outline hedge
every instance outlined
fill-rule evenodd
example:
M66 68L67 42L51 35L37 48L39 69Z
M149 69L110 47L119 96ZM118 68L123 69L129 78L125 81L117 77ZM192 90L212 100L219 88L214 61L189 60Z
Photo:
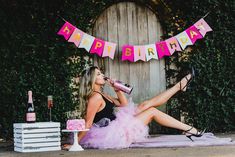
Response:
M14 122L24 122L27 100L27 91L32 89L34 103L37 116L37 121L48 121L47 95L53 95L54 101L54 106L52 112L52 120L61 122L63 128L66 118L65 112L73 110L78 103L74 94L78 87L74 88L70 86L73 78L78 76L83 69L88 65L92 64L92 56L87 54L83 49L78 49L72 44L65 42L64 39L56 34L63 23L59 16L61 16L84 31L88 31L92 28L94 19L107 7L117 2L112 0L103 0L95 1L89 0L77 1L73 0L27 1L2 1L0 12L1 21L0 30L1 35L0 72L0 103L1 107L0 114L0 138L12 138L12 126ZM194 23L217 4L217 8L213 10L206 20L213 29L203 40L197 41L195 45L191 46L191 50L179 53L175 53L172 57L166 58L167 67L176 66L178 70L167 68L167 78L175 78L177 73L190 65L195 66L197 74L193 83L195 88L187 92L178 94L167 104L169 113L174 114L185 114L186 121L200 128L208 127L208 130L219 132L234 130L235 125L234 84L234 17L232 13L234 6L231 1L227 0L222 1L212 0L201 1L197 0L190 0L186 2L182 0L170 1L166 0L164 5L166 6L170 13L163 23L166 30L164 34L165 38L175 35ZM154 1L145 1L139 0L138 3L152 5ZM178 78L182 77L177 75Z

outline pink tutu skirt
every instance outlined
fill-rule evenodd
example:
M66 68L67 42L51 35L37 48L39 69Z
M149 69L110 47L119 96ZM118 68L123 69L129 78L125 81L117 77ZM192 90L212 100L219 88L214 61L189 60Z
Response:
M135 115L136 107L134 107L134 103L130 100L128 106L124 107L117 107L115 110L116 119L112 121L107 125L109 126L102 127L96 126L98 125L93 125L87 133L82 139L80 143L84 148L88 148L109 149L115 149L128 148L133 142L145 139L148 135L148 126L147 126L142 122L135 117Z

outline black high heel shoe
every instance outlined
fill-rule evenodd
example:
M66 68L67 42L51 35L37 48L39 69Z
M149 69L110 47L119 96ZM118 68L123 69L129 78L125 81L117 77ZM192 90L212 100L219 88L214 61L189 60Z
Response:
M196 137L200 137L205 133L206 129L202 130L204 131L198 131L198 129L196 134L190 133L190 131L195 127L191 127L191 128L185 131L186 137L189 138L193 143L194 141L192 138L192 136Z
M188 75L184 77L187 81L186 85L183 87L182 88L181 81L180 82L180 90L182 91L186 91L186 90L190 85L192 81L195 77L195 71L193 67L191 67L191 73L190 71L191 77L189 78L187 77Z

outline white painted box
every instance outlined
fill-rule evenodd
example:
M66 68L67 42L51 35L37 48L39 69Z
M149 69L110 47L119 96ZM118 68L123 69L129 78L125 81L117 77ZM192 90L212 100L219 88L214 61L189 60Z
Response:
M48 151L52 151L61 150L61 144L60 123L58 122L37 122L35 123L15 123L13 124L14 130L14 151L21 152L35 152Z

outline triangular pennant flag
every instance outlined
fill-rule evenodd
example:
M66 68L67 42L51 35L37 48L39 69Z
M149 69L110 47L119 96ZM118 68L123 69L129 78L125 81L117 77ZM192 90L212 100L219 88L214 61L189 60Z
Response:
M73 42L78 48L78 46L80 43L82 39L84 32L83 32L80 30L76 28L71 36L68 41L69 42Z
M64 36L64 37L67 41L73 32L75 28L73 25L66 21L65 23L61 28L57 34L60 35Z
M134 62L138 61L139 60L145 61L146 59L145 46L134 46Z
M204 37L207 32L212 31L211 27L207 24L205 20L203 18L201 19L194 24L195 28L196 27L203 37Z
M105 41L105 44L103 53L102 57L107 57L107 56L111 58L112 60L114 58L116 47L116 43L113 43Z
M92 36L85 33L84 33L83 37L80 43L79 48L83 48L87 50L89 52L93 43L95 39L96 38Z
M181 51L182 50L176 38L174 37L172 37L166 40L165 41L167 45L168 49L169 50L171 55L176 51Z
M122 61L126 60L130 60L128 61L132 62L134 61L134 47L130 45L124 45L122 48Z
M190 39L193 44L195 43L197 39L199 39L203 38L203 37L195 26L194 25L192 26L187 29L186 28L186 32Z
M156 45L154 44L148 44L150 45L145 45L146 59L146 61L148 61L153 58L154 59L158 59L158 57L156 49Z
M164 56L170 56L171 55L169 50L168 49L167 45L165 41L160 41L162 42L157 42L156 45L157 52L158 54L158 58L160 59Z
M180 44L180 45L184 51L185 48L187 47L185 46L192 45L192 43L190 39L185 31L183 31L183 32L175 36Z
M90 53L95 53L99 56L102 56L103 51L105 43L103 40L95 38L95 39L92 46L90 50Z

